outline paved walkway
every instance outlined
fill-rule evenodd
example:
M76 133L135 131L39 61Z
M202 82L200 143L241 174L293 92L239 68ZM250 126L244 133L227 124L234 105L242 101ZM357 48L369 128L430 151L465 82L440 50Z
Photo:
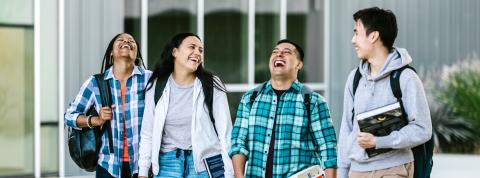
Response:
M469 155L447 154L435 154L433 158L434 160L434 165L432 173L430 178L480 178L480 155ZM94 176L78 176L76 177L67 177L70 178L94 178Z
M435 154L433 158L434 160L434 164L431 176L431 178L480 178L480 155L469 155L447 154Z

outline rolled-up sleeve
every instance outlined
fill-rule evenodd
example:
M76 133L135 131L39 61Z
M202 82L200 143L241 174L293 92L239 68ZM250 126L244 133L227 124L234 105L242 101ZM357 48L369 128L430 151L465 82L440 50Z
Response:
M315 102L315 108L312 112L311 122L311 128L314 134L316 141L318 144L318 149L320 157L321 162L323 169L333 168L337 168L337 153L336 148L337 144L336 135L330 116L330 112L327 103L320 97L319 101Z
M248 120L249 114L250 109L247 106L248 103L250 98L251 93L248 93L244 94L238 107L236 120L232 131L231 141L232 145L231 149L228 156L232 157L237 154L241 154L246 156L248 159L248 156L249 152L247 148L248 138Z
M79 115L85 115L85 114L90 107L94 104L94 101L95 95L93 91L93 76L86 81L85 82L80 89L79 93L76 96L73 102L70 103L64 115L64 121L67 126L80 130L80 129L82 129L77 126L76 120Z

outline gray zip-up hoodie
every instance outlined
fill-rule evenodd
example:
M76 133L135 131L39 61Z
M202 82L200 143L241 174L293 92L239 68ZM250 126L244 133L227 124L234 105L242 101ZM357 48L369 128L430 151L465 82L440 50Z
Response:
M347 178L349 170L363 172L384 169L404 164L413 161L413 155L410 149L427 141L431 138L432 130L430 113L422 82L413 70L406 69L401 73L400 80L400 85L402 93L402 98L405 110L408 116L409 124L398 131L393 131L390 135L382 137L375 137L376 143L376 148L392 148L395 150L370 158L368 157L364 149L359 146L356 139L359 132L358 122L355 117L352 123L352 108L355 107L355 115L396 102L390 86L390 80L389 75L391 71L398 69L412 62L412 59L406 50L401 48L395 48L393 52L389 54L384 65L377 76L373 77L369 74L369 64L366 62L360 62L360 72L362 76L359 83L355 96L353 96L353 80L356 68L350 73L345 86L344 97L343 113L338 146L338 178Z

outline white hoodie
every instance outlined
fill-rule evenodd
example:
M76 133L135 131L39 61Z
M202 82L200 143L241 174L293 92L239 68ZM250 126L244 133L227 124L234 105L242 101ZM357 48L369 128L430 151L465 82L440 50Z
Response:
M205 170L203 159L221 153L224 164L226 177L233 177L233 169L232 162L228 155L231 145L230 141L232 126L229 108L226 93L218 90L214 88L213 107L213 114L215 121L215 126L218 133L218 138L215 132L207 109L204 103L204 96L200 80L197 77L194 82L194 88L192 102L193 108L191 133L192 143L192 152L195 169L198 173ZM145 108L142 125L139 153L139 176L147 176L150 165L152 165L152 171L156 176L159 172L159 155L163 131L169 103L170 87L170 82L167 81L165 88L161 97L155 106L154 98L156 82L153 83L153 87L146 92L145 101Z

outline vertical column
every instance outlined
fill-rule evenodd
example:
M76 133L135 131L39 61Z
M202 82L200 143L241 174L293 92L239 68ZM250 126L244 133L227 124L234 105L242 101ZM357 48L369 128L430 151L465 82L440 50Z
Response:
M41 109L40 102L40 93L41 95L40 88L41 90L40 81L41 80L40 73L41 75L40 68L40 38L40 0L34 0L34 175L36 178L40 178L41 174L40 155L41 154L40 149L40 133L41 135L40 128L40 113Z
M287 38L287 0L280 0L280 39L284 39Z
M197 0L197 35L199 36L201 40L205 41L204 36L204 0Z
M324 76L325 92L324 97L325 95L327 101L331 98L330 93L330 0L324 0L324 26L323 24L324 31L324 35L323 33L324 39L323 45L324 47L324 57L323 55L324 63Z
M248 84L253 86L255 82L254 80L255 70L255 0L249 0L248 5Z
M58 126L58 133L59 155L59 164L58 173L60 178L63 178L65 175L65 157L64 124L64 117L63 113L65 109L64 107L65 93L64 81L65 79L65 47L64 48L65 42L65 27L64 29L65 23L65 0L58 0L58 59L58 89L59 93L58 104L58 119L59 117Z
M141 0L141 48L141 53L144 55L142 56L146 67L148 67L148 0Z

